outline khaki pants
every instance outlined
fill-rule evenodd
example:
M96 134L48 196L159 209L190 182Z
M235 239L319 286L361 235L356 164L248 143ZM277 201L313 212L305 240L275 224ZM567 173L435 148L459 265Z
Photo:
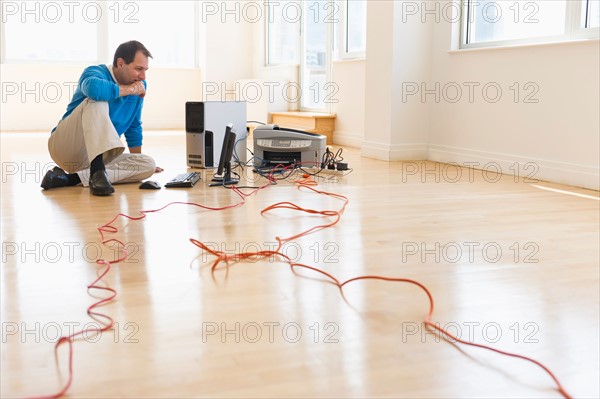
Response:
M50 156L56 164L68 173L78 173L84 186L89 186L89 169L91 161L97 156L102 154L107 173L111 183L124 183L135 182L151 177L155 170L155 161L148 155L124 153L125 148L109 117L109 108L107 102L97 102L86 99L66 118L59 122L58 126L49 139L48 146Z

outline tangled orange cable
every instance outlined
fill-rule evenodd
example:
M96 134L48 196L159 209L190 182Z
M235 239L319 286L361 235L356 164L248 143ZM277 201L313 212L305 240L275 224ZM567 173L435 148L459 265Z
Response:
M56 393L50 395L31 398L33 399L52 399L64 396L71 386L73 379L73 343L75 339L85 334L92 333L99 334L111 329L114 324L114 320L107 315L93 310L113 300L117 295L116 290L98 283L111 271L111 265L120 263L125 261L129 255L125 248L127 244L117 239L105 239L105 233L117 233L119 229L112 224L120 217L135 221L146 219L147 214L161 211L173 205L183 205L194 206L209 210L222 210L234 208L244 204L244 197L240 195L243 201L224 207L210 207L191 202L172 202L160 208L152 210L140 211L140 216L135 217L120 213L115 216L111 221L97 228L100 234L102 244L107 245L111 243L116 243L120 248L122 255L117 259L111 261L103 259L98 259L96 263L103 266L98 277L92 283L87 286L88 291L95 290L108 291L110 295L97 301L87 308L87 314L101 325L101 327L90 327L59 338L55 345L55 357L59 348L63 343L68 343L68 379L62 389Z
M450 338L462 344L485 349L507 356L519 358L530 362L542 368L553 380L557 386L558 392L565 398L570 399L571 397L554 374L545 366L537 360L521 355L504 351L488 346L460 339L431 321L434 310L434 300L429 290L421 283L415 280L403 278L397 278L372 275L354 277L342 282L329 273L312 266L296 263L292 263L291 259L280 251L284 243L325 228L330 227L338 223L349 201L346 197L341 195L317 190L301 183L298 188L306 188L318 194L330 196L341 200L345 203L339 211L325 210L321 211L303 208L290 202L280 202L267 207L261 211L261 215L274 209L288 209L326 217L335 217L332 222L311 228L303 232L284 239L276 237L279 244L278 250L272 251L247 252L239 254L226 254L225 252L212 250L202 243L194 239L189 239L193 244L217 257L211 268L214 273L220 262L225 262L229 267L229 262L235 262L246 259L255 259L263 257L279 256L289 263L292 270L296 268L305 268L326 276L332 283L338 287L343 297L343 287L352 282L363 280L379 280L393 282L409 283L417 286L425 292L429 300L429 311L424 321L425 325L441 333L445 339Z
M237 262L247 259L255 259L274 256L280 257L288 263L292 271L296 268L304 268L322 274L338 287L342 296L344 286L352 282L362 280L378 280L409 283L417 286L425 292L429 299L430 307L425 321L426 325L455 340L463 344L486 349L505 355L520 358L531 362L542 368L555 382L560 393L566 398L571 398L557 378L549 369L539 362L528 357L499 350L488 346L461 340L430 321L434 310L434 303L432 295L424 285L415 280L371 275L355 277L342 282L329 273L312 266L296 263L292 263L291 259L280 251L285 243L316 231L333 226L338 223L349 201L345 196L318 190L309 186L310 182L301 182L298 187L307 189L321 195L330 196L345 202L339 211L306 209L290 202L282 202L274 204L262 210L261 214L277 209L286 209L333 218L331 222L316 226L298 234L285 238L275 237L279 243L277 250L271 251L249 252L231 255L220 251L215 251L193 238L189 239L193 244L217 257L211 268L213 273L222 261L228 266L230 262ZM209 210L225 210L243 205L247 196L251 195L268 186L268 184L248 194L241 192L237 187L233 186L233 191L242 198L242 202L223 207L210 207L190 202L173 202L154 210L140 211L140 216L134 217L119 213L109 222L98 228L103 244L115 243L121 247L122 256L116 260L110 261L99 259L96 263L104 266L99 275L87 288L107 291L111 294L88 307L87 314L102 325L100 328L90 328L76 332L70 335L61 337L55 345L55 355L60 345L67 342L69 347L68 368L68 380L61 390L55 394L41 398L57 398L63 396L71 386L73 378L73 342L77 337L89 332L101 333L113 327L115 321L109 316L93 310L113 300L117 294L115 290L109 287L97 284L111 271L111 265L123 262L128 256L124 243L116 239L105 239L105 233L117 233L119 229L112 224L121 217L131 220L138 221L146 218L147 214L161 211L170 206L175 204L194 206Z
M275 237L279 244L278 252L284 244L295 239L319 230L331 227L338 223L341 218L341 216L344 212L349 201L348 198L342 195L318 190L307 185L299 184L298 189L305 188L319 194L333 197L342 200L344 203L342 207L339 211L331 210L317 211L319 210L307 209L303 208L295 204L288 202L280 202L269 206L261 211L261 215L274 209L289 209L316 215L331 217L336 218L331 222L326 224L313 227L300 233L287 238Z

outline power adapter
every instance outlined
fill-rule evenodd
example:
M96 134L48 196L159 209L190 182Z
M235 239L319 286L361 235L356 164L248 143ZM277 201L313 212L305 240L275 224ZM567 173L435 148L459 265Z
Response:
M348 163L343 162L339 162L335 165L337 166L337 170L342 171L347 171L348 169Z

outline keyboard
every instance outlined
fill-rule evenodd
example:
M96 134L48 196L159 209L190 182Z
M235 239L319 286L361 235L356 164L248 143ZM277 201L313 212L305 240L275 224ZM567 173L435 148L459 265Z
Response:
M165 184L165 187L170 188L186 188L193 187L197 182L201 180L201 172L191 172L187 173L179 174Z

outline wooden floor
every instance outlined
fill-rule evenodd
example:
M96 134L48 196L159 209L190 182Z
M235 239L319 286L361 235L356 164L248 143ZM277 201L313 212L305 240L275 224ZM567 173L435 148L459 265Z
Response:
M341 208L341 201L297 189L292 183L282 182L248 198L244 206L224 211L212 211L176 204L141 221L117 220L118 234L109 235L127 243L131 258L115 266L103 281L119 293L115 300L98 310L116 319L115 329L74 342L73 381L68 397L414 397L439 398L471 397L560 398L550 377L531 363L475 348L444 342L422 327L428 308L427 296L414 285L374 281L354 282L344 289L345 298L317 274L292 273L288 265L275 259L247 262L210 274L213 258L190 243L191 237L228 253L272 249L277 236L287 237L324 222L324 218L280 210L261 216L260 210L280 200L319 210ZM347 176L320 180L320 189L348 196L350 202L338 225L298 239L284 247L288 256L327 271L342 281L362 274L416 279L430 289L435 301L433 320L462 338L531 357L547 365L575 398L599 398L599 193L550 183L515 181L514 176L484 175L481 171L450 169L434 163L389 163L361 158L358 150L346 149L343 155L354 171ZM39 188L42 174L52 166L46 147L46 134L1 135L2 142L1 397L27 397L57 393L67 380L67 346L60 347L56 364L53 345L61 334L92 326L86 310L102 293L85 289L97 276L96 258L115 258L116 250L100 245L99 227L121 212L136 216L140 210L156 209L172 201L193 202L215 208L240 201L231 190L207 187L206 180L192 189L139 190L135 184L117 186L113 197L93 197L81 186L44 191ZM149 134L143 147L166 171L154 179L162 183L185 170L183 133ZM254 184L265 183L248 171L242 174Z

